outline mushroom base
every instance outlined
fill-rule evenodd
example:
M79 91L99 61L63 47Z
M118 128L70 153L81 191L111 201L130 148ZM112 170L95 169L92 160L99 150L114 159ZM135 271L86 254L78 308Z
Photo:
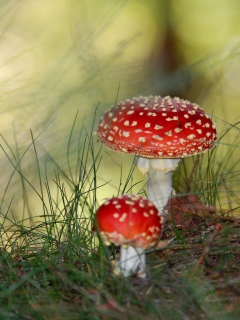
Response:
M136 273L139 277L144 278L146 277L145 269L146 267L146 259L144 250L142 248L129 246L125 248L121 247L120 258L120 259L115 267L115 273L120 274L126 277Z

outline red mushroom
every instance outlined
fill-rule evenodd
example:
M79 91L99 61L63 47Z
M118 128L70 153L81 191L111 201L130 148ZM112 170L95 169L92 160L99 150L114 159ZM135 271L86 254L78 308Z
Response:
M157 207L161 214L165 206L172 191L172 173L176 168L181 158L205 151L213 146L217 137L216 128L215 124L211 121L211 117L202 110L199 106L188 101L177 98L154 96L145 97L141 96L139 98L135 98L121 102L107 111L100 120L97 133L101 141L108 147L116 151L135 154L139 156L137 166L144 174L148 174L147 180L148 192L148 197Z
M119 272L125 276L138 272L139 277L145 277L145 267L146 263L144 250L154 246L158 242L163 230L163 219L159 214L157 209L153 203L146 198L133 195L124 195L107 200L104 204L101 205L96 213L96 227L99 231L104 243L108 245L112 243L117 246L121 246L120 258L115 271Z

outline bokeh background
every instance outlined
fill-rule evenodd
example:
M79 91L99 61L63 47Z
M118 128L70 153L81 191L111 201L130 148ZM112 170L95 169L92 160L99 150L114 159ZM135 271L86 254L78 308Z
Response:
M118 101L140 95L164 95L179 96L199 104L206 112L213 114L220 134L232 123L240 122L240 108L239 104L240 92L240 2L236 0L152 0L148 1L142 0L40 0L1 0L0 5L0 116L1 147L0 153L1 175L2 213L18 215L25 210L26 202L22 194L23 179L16 173L8 158L20 167L23 173L37 189L38 172L33 147L28 148L32 142L31 133L36 140L39 163L44 166L47 151L63 170L67 168L67 148L70 131L77 112L76 126L84 125L87 129L91 128L96 108L96 121L106 109ZM121 177L123 181L128 174L134 159L130 156L116 154L106 149L102 149L102 160L98 173L98 184L110 182L98 190L98 202L117 193ZM230 131L223 143L219 143L219 158L230 152L229 146L233 145L238 148L239 129ZM233 190L234 200L223 196L222 205L228 207L230 201L238 201L238 172L240 168L237 163L233 170L236 174L229 179L227 188ZM35 192L29 187L28 204L33 215L40 215L41 205ZM144 177L135 171L131 183L142 182L133 188L133 192L138 192L144 184ZM78 130L73 131L70 159L76 158L77 150L74 146L79 134ZM225 170L229 171L239 158L239 152L233 151ZM54 166L48 166L48 183L54 175ZM100 143L94 137L97 149Z

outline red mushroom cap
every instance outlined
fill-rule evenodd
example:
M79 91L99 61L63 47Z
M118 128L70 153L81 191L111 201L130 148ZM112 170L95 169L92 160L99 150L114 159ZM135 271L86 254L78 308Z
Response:
M116 245L129 245L145 249L155 245L162 233L163 227L163 219L159 214L157 209L153 203L146 198L133 195L124 195L122 196L113 198L108 200L100 206L96 214L96 225L103 239L106 244L114 243Z
M188 101L177 98L154 96L144 97L140 96L139 98L135 98L121 102L107 111L100 120L97 133L101 141L110 148L116 151L132 153L137 154L143 157L156 158L180 158L201 152L212 147L217 137L216 127L212 122L210 116L203 111L199 106Z

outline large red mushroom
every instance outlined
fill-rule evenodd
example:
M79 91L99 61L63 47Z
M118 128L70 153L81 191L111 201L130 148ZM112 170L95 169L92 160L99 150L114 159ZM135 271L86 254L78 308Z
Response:
M158 210L162 213L165 206L172 191L172 173L176 168L180 160L184 157L190 156L205 151L213 146L217 138L216 126L212 121L210 116L207 114L197 105L188 101L177 98L154 96L145 97L141 96L138 98L128 99L114 106L105 112L99 122L97 133L101 141L108 147L116 151L138 155L138 160L137 165L141 172L147 175L148 198L157 206Z
M96 213L95 223L105 244L108 245L112 243L117 246L121 246L120 259L115 267L115 271L125 276L128 276L135 273L138 273L139 277L146 277L145 268L146 266L144 250L155 246L159 240L163 230L163 220L154 204L146 198L135 195L123 195L106 200L99 208Z

